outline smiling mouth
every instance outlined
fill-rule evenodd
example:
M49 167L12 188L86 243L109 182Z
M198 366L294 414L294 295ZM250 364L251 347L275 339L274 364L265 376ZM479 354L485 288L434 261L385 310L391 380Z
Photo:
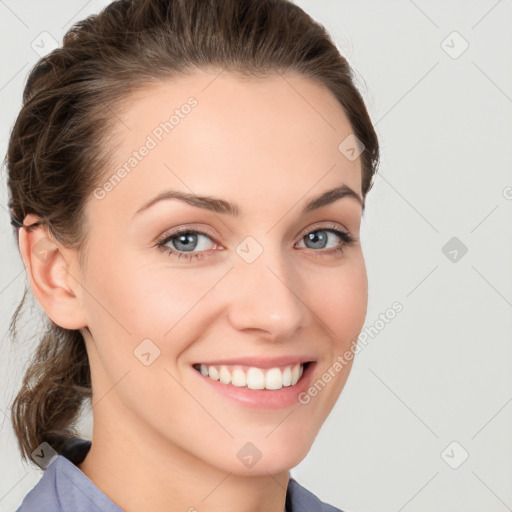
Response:
M303 363L298 363L271 368L261 368L243 365L209 365L198 363L193 365L193 368L205 377L238 387L246 387L250 389L260 389L275 390L287 387L294 386L300 379L305 371L313 361Z

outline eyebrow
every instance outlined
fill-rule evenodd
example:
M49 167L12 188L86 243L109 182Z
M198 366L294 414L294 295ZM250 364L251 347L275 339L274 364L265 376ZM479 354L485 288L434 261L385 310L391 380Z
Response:
M201 196L174 190L166 190L153 198L136 211L134 216L148 209L160 201L176 199L197 207L209 210L216 213L239 216L241 209L235 204L221 199L208 196ZM302 213L304 214L323 207L343 198L351 198L356 200L364 211L364 201L359 194L345 184L325 192L320 195L313 198L303 208Z

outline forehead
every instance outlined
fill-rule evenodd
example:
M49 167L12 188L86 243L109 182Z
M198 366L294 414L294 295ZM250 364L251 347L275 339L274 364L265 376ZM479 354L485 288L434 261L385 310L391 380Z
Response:
M361 159L348 160L338 147L352 132L352 128L340 104L327 88L316 82L296 74L275 74L257 78L244 78L228 72L197 71L193 73L146 87L128 98L118 108L113 122L117 144L110 167L105 172L105 182L114 174L122 174L121 179L114 179L107 198L135 211L145 199L165 188L172 188L194 193L221 196L233 193L232 200L247 192L270 200L269 191L282 196L287 194L297 200L318 183L317 191L345 183L361 195Z

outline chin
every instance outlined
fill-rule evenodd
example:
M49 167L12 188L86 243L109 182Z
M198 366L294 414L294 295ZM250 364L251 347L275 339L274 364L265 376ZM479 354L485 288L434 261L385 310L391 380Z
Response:
M277 474L288 471L299 464L305 458L311 447L312 443L300 445L297 443L291 443L285 446L281 443L280 447L274 447L269 443L266 448L261 451L261 457L252 466L246 465L236 457L235 464L227 460L227 467L223 468L225 470L241 476L267 476L270 474Z
M273 460L263 460L263 457L251 468L244 468L242 464L237 464L233 467L226 468L227 471L240 476L266 476L279 474L290 471L293 467L297 466L301 459L293 458L285 459L277 458Z

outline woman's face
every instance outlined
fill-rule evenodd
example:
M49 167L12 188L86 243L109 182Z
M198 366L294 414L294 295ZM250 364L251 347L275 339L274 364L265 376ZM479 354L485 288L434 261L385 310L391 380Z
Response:
M83 288L80 300L90 333L84 329L93 378L94 436L121 439L162 456L178 454L238 474L272 474L292 468L303 459L346 382L352 363L342 355L353 347L365 319L367 303L367 277L362 250L358 240L361 217L361 161L350 148L352 129L343 111L328 90L307 79L289 74L256 80L241 79L232 74L199 72L148 88L112 113L118 145L104 179L87 203L88 239L86 267L78 270ZM298 361L313 361L296 385L290 385L290 369ZM205 376L193 365L213 362L224 382ZM331 194L306 209L311 201L340 186L356 194ZM193 197L191 201L155 198L171 191ZM279 389L251 389L243 385L244 377L256 388L264 382ZM347 233L356 240L349 244L335 230ZM316 393L307 391L317 380ZM224 381L233 377L238 386Z

